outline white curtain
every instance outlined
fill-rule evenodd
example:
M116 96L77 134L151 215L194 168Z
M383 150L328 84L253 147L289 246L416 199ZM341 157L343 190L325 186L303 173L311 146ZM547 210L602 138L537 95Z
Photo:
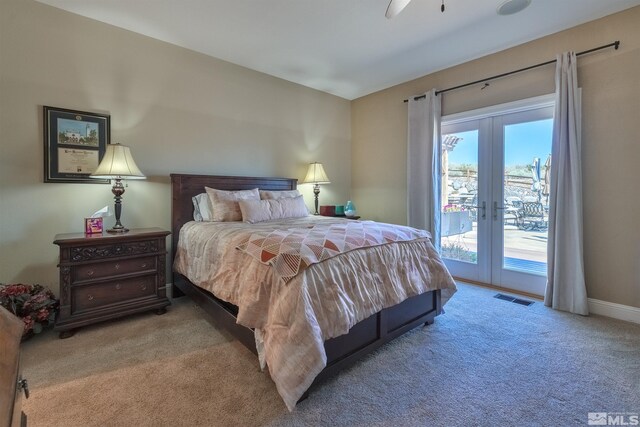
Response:
M588 316L588 303L584 276L583 245L582 188L581 155L581 119L580 96L578 89L576 55L572 52L566 52L557 56L556 77L556 101L554 118L552 148L552 158L550 172L550 200L548 242L548 276L544 303L552 308Z
M440 133L441 117L441 100L433 89L426 93L424 98L415 100L413 96L409 98L408 111L408 156L407 160L408 194L407 206L408 216L407 220L409 226L429 231L432 235L434 246L440 251L440 231L441 157L441 137Z

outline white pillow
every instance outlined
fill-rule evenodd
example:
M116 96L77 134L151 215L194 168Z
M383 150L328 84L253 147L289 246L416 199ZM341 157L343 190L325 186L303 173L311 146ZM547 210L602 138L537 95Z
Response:
M300 191L296 190L276 191L260 190L260 200L267 200L271 199L275 200L285 198L294 198L300 196Z
M294 198L288 198L261 200L242 200L238 202L242 215L243 222L254 223L278 219L304 217L310 215L304 202L303 196L299 196Z
M260 196L257 188L251 190L229 191L214 189L208 187L204 187L207 193L211 202L212 210L212 221L242 221L242 215L238 203L239 200L254 200L259 201Z
M193 219L200 222L203 221L212 221L212 212L213 212L210 199L207 193L201 193L191 198L194 208Z

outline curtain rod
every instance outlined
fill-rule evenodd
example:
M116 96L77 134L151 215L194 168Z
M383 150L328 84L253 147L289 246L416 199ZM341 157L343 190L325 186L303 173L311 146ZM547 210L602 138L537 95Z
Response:
M504 73L471 82L437 91L436 90L436 95L481 83L483 83L500 78L525 71L551 64L557 62L557 59L552 60ZM613 47L617 50L620 44L619 39L617 41L601 46L583 51L576 54L576 56L579 56L597 51L611 47ZM415 96L413 100L418 100L426 97L426 95ZM403 101L408 103L408 98Z

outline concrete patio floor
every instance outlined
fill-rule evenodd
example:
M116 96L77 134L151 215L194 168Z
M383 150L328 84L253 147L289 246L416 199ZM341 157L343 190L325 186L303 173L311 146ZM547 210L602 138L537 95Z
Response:
M539 231L522 230L512 225L504 225L504 255L507 266L518 269L519 260L528 261L541 268L546 272L547 250L547 230ZM466 233L447 237L443 237L441 241L443 246L455 244L462 246L468 251L477 253L477 223L473 222L472 230ZM544 267L538 265L540 263L545 264Z

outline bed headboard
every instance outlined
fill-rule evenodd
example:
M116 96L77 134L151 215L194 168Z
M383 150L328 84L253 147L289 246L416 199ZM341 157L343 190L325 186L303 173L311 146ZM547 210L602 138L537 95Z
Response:
M224 190L244 190L256 188L264 190L292 190L297 188L297 179L230 176L179 174L171 174L171 184L172 202L171 221L172 243L171 261L172 263L176 252L180 228L187 222L193 220L193 210L192 197L205 191L205 187Z

